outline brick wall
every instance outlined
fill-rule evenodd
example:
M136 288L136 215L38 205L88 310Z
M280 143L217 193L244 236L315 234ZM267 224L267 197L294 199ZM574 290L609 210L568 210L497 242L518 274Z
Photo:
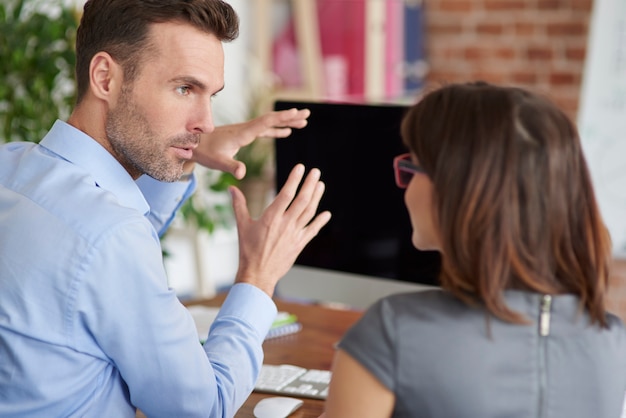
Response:
M430 67L429 83L465 81L480 79L495 83L522 86L548 95L575 120L578 106L592 6L592 0L424 0L427 32L426 48ZM626 261L615 260L612 266L610 289L608 297L609 308L618 314L626 321Z
M592 0L425 0L428 60L431 66L429 81L462 81L480 79L491 82L517 85L534 89L547 94L574 119L576 115L584 62Z

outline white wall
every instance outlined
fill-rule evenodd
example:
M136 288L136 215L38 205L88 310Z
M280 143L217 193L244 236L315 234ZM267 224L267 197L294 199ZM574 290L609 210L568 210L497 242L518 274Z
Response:
M626 258L626 81L626 2L622 0L596 0L594 2L580 104L578 123L585 153L589 164L601 211L612 236L615 256Z
M171 285L181 297L197 296L202 297L210 297L214 291L232 284L238 267L238 249L236 228L220 228L210 236L204 233L196 235L180 229L166 237L163 244L172 255L164 261ZM224 44L225 62L225 88L212 100L214 120L217 126L245 121L252 116L256 90L264 83L259 61L254 50L255 16L254 0L230 0L229 2L238 14L240 19L240 35L236 40ZM208 192L201 186L197 192L204 195L207 200L220 203L230 203L227 193L217 194ZM204 171L199 167L196 174L203 176Z

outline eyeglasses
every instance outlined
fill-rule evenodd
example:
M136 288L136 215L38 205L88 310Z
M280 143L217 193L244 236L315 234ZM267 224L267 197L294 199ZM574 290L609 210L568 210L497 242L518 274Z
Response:
M406 153L398 156L394 158L394 170L396 185L400 188L406 188L411 180L414 174L419 173L425 173L425 170L420 166L413 163L410 153Z

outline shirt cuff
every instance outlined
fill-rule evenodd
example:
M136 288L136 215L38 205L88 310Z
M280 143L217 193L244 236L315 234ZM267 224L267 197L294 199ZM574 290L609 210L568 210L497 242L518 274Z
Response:
M246 322L259 332L261 339L265 337L276 317L277 312L277 308L273 300L264 292L255 286L245 283L235 283L231 288L219 311L218 317L227 316L236 317Z

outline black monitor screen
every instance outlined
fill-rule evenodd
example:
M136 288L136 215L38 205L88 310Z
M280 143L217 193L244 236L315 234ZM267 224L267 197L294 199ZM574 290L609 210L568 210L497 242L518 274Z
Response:
M432 251L419 251L412 246L411 239L412 228L403 198L404 191L395 185L393 169L393 157L407 151L400 138L400 124L407 107L399 105L378 105L277 101L274 109L309 108L311 112L306 129L294 129L290 137L275 140L276 186L280 190L295 163L303 163L308 169L316 167L321 170L326 189L319 210L331 210L332 219L307 246L297 260L295 264L381 278L385 278L424 284L436 284L440 263L439 253Z

